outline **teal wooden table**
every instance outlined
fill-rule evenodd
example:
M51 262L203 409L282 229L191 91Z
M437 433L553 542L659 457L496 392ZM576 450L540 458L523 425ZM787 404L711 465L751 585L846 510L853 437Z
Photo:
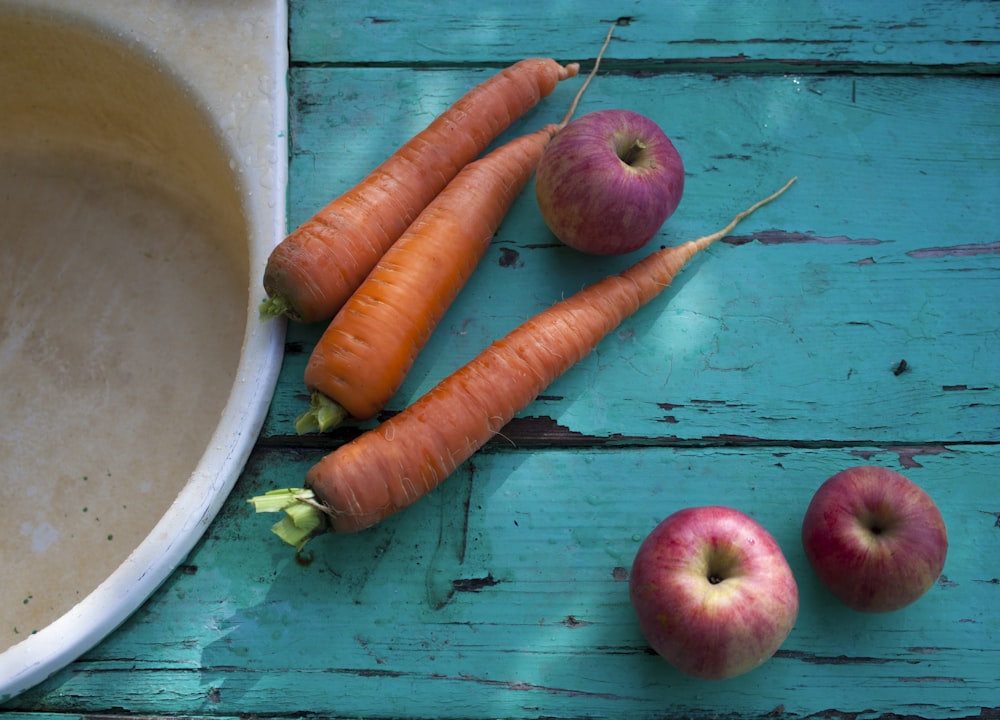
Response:
M1000 449L1000 3L981 0L908 2L560 2L469 4L464 1L335 3L297 1L290 6L290 227L354 182L473 84L515 60L540 54L590 67L610 22L619 23L604 63L577 112L620 106L649 115L674 139L689 172L684 201L653 243L671 244L721 227L733 213L797 175L798 185L693 262L666 293L636 314L428 498L369 532L316 540L300 558L268 531L272 516L255 515L245 499L275 487L299 485L308 466L357 431L297 437L291 423L307 403L301 372L321 327L289 326L284 367L266 426L231 498L192 555L126 625L70 667L1 707L5 718L128 716L407 718L919 717L1000 719ZM802 601L798 623L775 658L750 674L719 682L687 680L647 650L629 606L626 577L639 541L662 517L684 506L719 502L743 509L773 531L798 577ZM867 462L903 471L937 498L951 533L951 547L943 577L920 602L894 614L867 616L844 609L816 584L798 542L800 519L816 485L836 470ZM389 411L397 411L504 331L568 293L638 257L591 259L562 247L547 233L529 190L518 201L473 279L448 314ZM561 117L580 82L570 80L512 129L507 137Z

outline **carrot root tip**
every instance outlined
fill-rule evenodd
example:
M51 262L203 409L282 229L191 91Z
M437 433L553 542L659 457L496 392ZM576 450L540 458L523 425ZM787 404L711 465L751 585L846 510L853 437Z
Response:
M313 392L311 396L311 407L296 418L295 427L297 434L306 434L312 432L325 432L338 426L348 417L348 413L342 406L321 393Z
M267 492L263 495L253 497L247 500L258 513L281 512L285 514L283 518L272 526L271 530L286 543L296 548L296 552L301 552L309 540L326 532L328 525L326 513L315 499L314 491L303 488L285 488Z

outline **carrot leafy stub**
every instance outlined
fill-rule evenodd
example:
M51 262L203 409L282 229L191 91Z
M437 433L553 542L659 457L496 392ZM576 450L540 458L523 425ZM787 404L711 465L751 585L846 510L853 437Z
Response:
M286 515L272 526L272 532L300 552L311 538L326 531L325 515L321 507L316 503L313 491L305 488L284 488L270 491L260 496L253 497L249 500L257 513L282 512Z
M285 512L296 532L285 535L299 548L314 535L328 530L341 533L358 531L371 526L419 500L453 472L558 377L586 355L621 322L660 293L693 256L733 230L740 221L787 190L794 181L794 177L778 191L736 215L724 228L710 235L652 253L617 275L609 276L546 309L496 341L401 412L325 456L307 472L305 485L311 496L296 489L266 505L268 511Z

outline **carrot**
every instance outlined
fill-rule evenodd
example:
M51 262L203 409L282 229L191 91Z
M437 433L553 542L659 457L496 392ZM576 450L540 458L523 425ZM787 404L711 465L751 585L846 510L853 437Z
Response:
M286 541L301 548L310 537L325 531L348 533L368 528L418 500L442 481L497 433L559 376L585 356L622 321L661 292L692 256L728 234L744 218L785 192L794 181L793 177L781 189L736 215L723 229L694 241L656 251L620 273L608 277L559 302L520 325L449 376L406 409L322 458L307 472L305 489L283 489L250 500L259 511L285 511L287 516L273 528Z
M343 305L315 345L303 376L312 399L311 408L296 419L297 432L327 431L347 417L361 421L375 416L395 394L433 331L482 258L502 220L527 181L549 139L562 127L552 123L535 132L518 138L465 167L378 262L364 282Z
M305 384L311 395L311 407L296 420L297 432L326 431L346 418L365 420L375 416L395 395L430 336L479 263L501 223L536 168L550 139L569 122L581 97L595 75L615 25L611 26L589 76L561 121L512 140L466 166L422 212L401 237L385 253L361 285L341 307L313 349L305 371Z
M284 314L296 321L309 322L330 319L359 285L385 251L404 232L417 215L466 164L477 158L500 133L553 91L559 81L578 75L578 63L562 65L551 59L533 58L520 61L473 88L431 123L392 154L358 184L322 208L274 248L264 269L263 286L269 297L260 306L261 317L268 318Z

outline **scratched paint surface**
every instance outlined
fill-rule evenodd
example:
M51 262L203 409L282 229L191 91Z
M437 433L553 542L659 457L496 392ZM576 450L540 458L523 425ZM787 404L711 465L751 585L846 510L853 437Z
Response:
M298 559L266 531L271 519L253 515L244 498L274 487L297 485L312 462L356 432L348 427L325 437L294 437L290 424L306 403L300 375L321 327L290 327L282 376L263 435L233 495L188 561L126 625L82 660L0 709L18 719L108 714L268 717L491 718L833 717L1000 718L998 441L1000 437L1000 240L995 225L1000 183L1000 6L989 2L859 3L655 3L631 3L604 65L577 112L624 106L655 118L678 145L688 170L686 197L653 244L669 244L713 231L734 213L797 174L793 190L694 261L664 294L625 323L426 500L369 532L318 540ZM456 2L291 3L291 226L358 178L492 68L529 55L591 59L615 10L596 2L469 5ZM748 675L720 683L690 681L672 671L645 647L627 602L627 577L637 545L658 520L679 507L714 502L737 506L762 522L782 545L799 581L803 601L797 626L775 658ZM888 616L862 616L842 608L815 584L798 543L799 522L814 488L836 470L865 462L905 472L938 499L952 538L944 576L918 604ZM559 246L545 229L528 188L387 413L397 410L521 319L636 257L589 259ZM578 85L566 83L509 133L531 129L562 115Z
M1000 156L1000 82L996 78L759 76L718 78L685 74L648 78L602 76L586 93L579 112L622 105L657 118L676 142L689 174L682 204L654 242L671 243L705 234L792 174L802 178L792 192L738 229L738 234L696 260L667 293L634 316L571 373L556 382L531 412L553 417L571 431L600 437L704 439L727 433L749 438L897 442L905 439L975 441L994 439L997 435L1000 340L995 319L1000 253L985 220L970 234L982 212L997 205L998 187L989 180ZM612 260L583 257L555 244L539 219L530 187L500 230L482 266L443 322L391 409L399 409L487 343L525 317L643 253ZM298 137L303 152L311 151L306 188L341 187L343 163L330 158L320 166L319 152L335 153L323 134ZM301 408L301 383L282 383L272 433L286 433L289 417ZM534 126L560 114L576 87L561 87L524 125ZM326 70L308 86L341 85L339 73ZM383 72L365 70L356 90L375 84ZM420 74L420 81L439 88L447 79L429 71ZM291 381L302 370L298 358L286 366ZM712 117L737 118L739 123L705 122ZM311 107L302 123L326 110ZM902 359L908 371L893 374Z

